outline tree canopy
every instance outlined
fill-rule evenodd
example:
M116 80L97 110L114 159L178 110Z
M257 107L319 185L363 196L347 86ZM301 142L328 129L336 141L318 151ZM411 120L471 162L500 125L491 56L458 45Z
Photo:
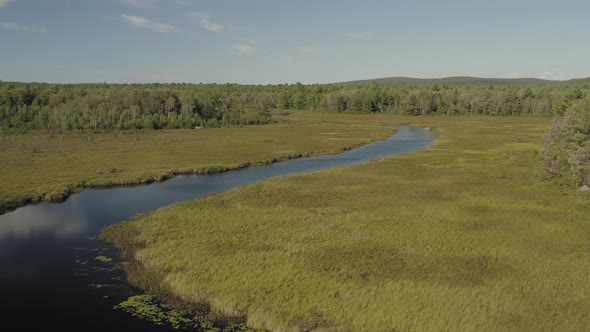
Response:
M339 112L386 113L413 115L450 115L459 114L510 115L562 115L572 104L588 95L588 88L560 86L497 87L493 86L450 87L446 85L381 86L377 84L358 86L289 84L285 85L191 84L52 84L27 83L0 83L0 128L35 129L83 129L104 130L147 129L234 126L265 124L273 121L272 110L303 109Z

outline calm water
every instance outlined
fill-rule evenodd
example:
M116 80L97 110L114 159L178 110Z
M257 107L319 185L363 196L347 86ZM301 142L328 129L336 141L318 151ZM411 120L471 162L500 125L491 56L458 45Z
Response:
M103 227L123 221L136 214L149 211L175 202L192 199L208 194L225 191L231 188L273 177L365 162L373 158L383 157L417 150L431 145L434 141L432 132L421 128L398 125L396 134L386 140L373 143L340 154L291 160L269 165L252 167L213 175L179 176L165 182L142 186L96 190L86 190L59 204L44 203L23 207L0 217L0 316L5 326L14 324L24 330L32 330L32 326L54 327L61 331L71 330L90 331L162 331L171 329L155 326L112 307L138 292L125 284L122 272L112 263L97 261L96 256L116 257L114 251L106 244L94 238Z

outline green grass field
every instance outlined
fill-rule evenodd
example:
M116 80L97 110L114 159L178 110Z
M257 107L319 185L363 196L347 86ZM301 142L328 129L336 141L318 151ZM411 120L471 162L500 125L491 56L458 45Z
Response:
M370 124L303 123L299 120L286 124L232 128L188 130L133 131L98 134L87 132L66 132L62 134L53 134L43 131L33 131L22 134L0 134L0 213L9 209L31 201L57 200L86 187L145 183L166 178L179 173L212 172L306 155L338 152L344 149L387 137L394 130Z
M441 134L431 148L364 164L272 179L193 201L182 202L136 217L132 221L109 227L101 237L116 244L130 262L127 268L132 284L190 305L207 302L213 311L229 316L246 317L249 326L274 330L306 329L384 331L462 330L467 331L581 331L590 327L590 196L545 180L537 151L550 119L526 117L403 117L299 113L286 117L299 122L374 124L412 123L433 128Z

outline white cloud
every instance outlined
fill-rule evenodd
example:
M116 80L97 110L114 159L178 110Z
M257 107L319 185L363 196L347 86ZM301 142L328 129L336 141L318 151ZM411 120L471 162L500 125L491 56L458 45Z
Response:
M4 7L10 3L14 1L15 0L0 0L0 9Z
M553 72L549 71L544 71L537 77L539 78L549 80L562 80L562 77L561 77Z
M141 28L145 28L157 32L163 33L182 32L176 27L171 25L153 21L147 18L143 17L127 15L120 15L121 18L130 25L134 27Z
M0 28L10 30L38 33L46 33L48 28L44 27L32 26L26 26L11 22L0 22Z
M257 43L254 41L248 41L250 42L237 44L232 45L232 49L235 53L239 55L243 55L254 52L255 51L255 47Z
M158 4L161 1L157 0L121 0L123 4L139 8L148 9L152 9L156 8Z
M211 16L208 14L195 12L189 15L203 28L212 31L216 32L220 32L223 28L220 24L215 23L211 21Z

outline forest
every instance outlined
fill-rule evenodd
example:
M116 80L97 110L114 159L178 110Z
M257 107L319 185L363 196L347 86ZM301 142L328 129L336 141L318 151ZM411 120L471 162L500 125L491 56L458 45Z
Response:
M207 127L226 127L268 124L276 121L272 114L278 110L301 110L358 113L384 113L415 116L428 115L556 116L555 124L546 134L541 151L547 175L552 178L564 179L570 183L584 184L590 176L590 116L589 87L554 85L546 86L451 86L443 84L401 86L397 85L380 85L375 82L364 86L287 84L283 85L193 84L72 84L0 83L0 131L17 132L33 129L54 130L91 130L97 132L136 129L165 129Z
M22 130L34 129L73 130L88 129L98 131L137 129L163 129L203 127L219 127L267 124L273 122L272 110L302 110L363 113L385 113L405 115L463 115L472 114L495 115L538 115L543 116L562 115L577 100L581 100L590 93L588 87L548 86L521 86L453 87L443 84L402 86L371 84L364 86L286 84L280 85L194 84L63 84L18 83L0 82L0 128Z

